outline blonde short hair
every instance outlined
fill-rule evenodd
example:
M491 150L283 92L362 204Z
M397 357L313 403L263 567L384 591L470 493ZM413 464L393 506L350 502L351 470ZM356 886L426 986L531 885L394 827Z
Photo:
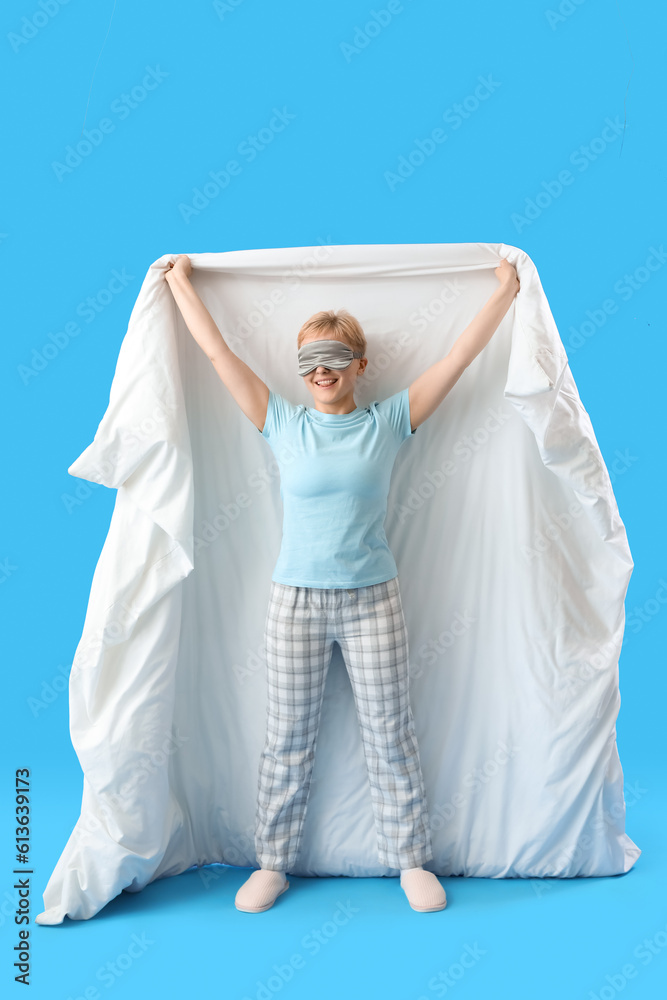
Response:
M321 311L311 316L303 325L299 331L297 339L297 349L301 347L304 339L308 333L326 333L328 339L337 339L343 341L355 351L361 351L364 357L366 353L367 343L363 330L357 319L344 309L340 309L336 312L332 310Z

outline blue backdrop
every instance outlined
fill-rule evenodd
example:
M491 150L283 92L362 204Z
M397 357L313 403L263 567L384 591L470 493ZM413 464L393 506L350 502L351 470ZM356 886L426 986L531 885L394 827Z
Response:
M656 1L567 0L459 5L428 0L339 0L334 4L240 0L189 3L62 0L11 0L4 7L4 202L0 238L4 267L5 528L0 571L5 616L4 835L0 928L2 979L15 995L18 890L14 886L14 772L31 769L31 921L42 908L41 893L79 814L83 777L69 738L67 677L83 623L92 576L109 524L116 493L69 477L66 469L91 440L103 414L128 317L149 263L163 254L336 243L502 242L523 248L536 264L610 473L636 565L628 593L626 638L620 664L619 750L626 780L627 832L644 852L630 874L604 879L542 880L443 879L450 903L441 914L416 915L393 879L298 879L277 907L257 917L238 913L232 899L249 871L216 867L151 884L141 895L122 894L92 920L45 928L29 923L32 997L175 997L200 991L227 998L378 996L391 1000L443 997L583 998L656 997L667 976L667 911L664 904L664 644L667 592L664 534L664 307L666 248L664 181L664 7Z

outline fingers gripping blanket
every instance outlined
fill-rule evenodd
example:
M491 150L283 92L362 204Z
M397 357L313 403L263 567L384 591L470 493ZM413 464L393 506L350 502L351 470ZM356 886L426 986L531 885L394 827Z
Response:
M627 872L641 852L624 832L623 778L616 742L624 600L633 564L609 477L533 261L516 246L473 244L322 246L192 254L192 281L231 348L275 391L296 404L312 402L296 370L296 334L307 317L322 309L346 308L359 319L368 339L368 367L358 383L358 407L400 391L445 354L498 285L494 270L504 256L517 267L521 289L487 347L477 356L439 407L400 448L392 474L385 528L398 568L410 648L410 691L427 797L436 874L495 877L600 876ZM267 442L238 406L185 326L163 276L170 254L149 267L122 343L106 411L91 444L69 468L71 475L118 490L111 523L93 578L85 621L70 675L71 737L84 774L81 814L46 887L40 924L90 918L122 890L137 892L156 879L213 863L253 866L258 762L265 734L266 692L263 628L273 567L280 547L282 515L278 468ZM379 863L369 785L350 683L337 645L328 673L302 846L295 875L397 876Z

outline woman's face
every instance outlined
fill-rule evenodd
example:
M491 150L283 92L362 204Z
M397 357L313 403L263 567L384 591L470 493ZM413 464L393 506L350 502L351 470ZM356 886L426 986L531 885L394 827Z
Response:
M315 401L324 404L331 404L343 401L353 393L358 375L362 374L367 364L368 359L364 357L360 359L354 358L347 369L329 369L324 366L320 365L303 377ZM302 345L321 339L332 339L330 334L324 333L320 335L314 334L308 335L302 340ZM350 347L346 341L340 341Z

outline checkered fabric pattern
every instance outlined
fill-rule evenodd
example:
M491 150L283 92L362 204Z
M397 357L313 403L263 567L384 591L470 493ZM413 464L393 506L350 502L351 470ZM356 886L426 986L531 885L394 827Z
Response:
M351 682L369 777L381 864L400 870L418 866L433 858L425 792L409 696L408 639L397 576L387 581L355 589L330 589L290 586L272 581L265 626L268 690L266 738L259 765L257 818L255 832L257 860L260 867L287 872L296 864L304 823L326 677L334 642L338 640Z

